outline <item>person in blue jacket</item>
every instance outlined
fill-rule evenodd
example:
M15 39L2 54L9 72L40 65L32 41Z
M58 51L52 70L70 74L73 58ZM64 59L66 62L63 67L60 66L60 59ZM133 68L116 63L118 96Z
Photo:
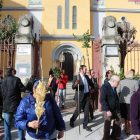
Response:
M42 116L41 117L39 122L37 121L37 117L35 112L36 94L36 88L38 85L40 80L39 80L35 82L33 88L33 93L30 93L28 96L21 100L20 104L17 110L17 112L15 116L15 127L19 129L26 130L27 130L26 137L27 140L56 140L57 136L57 130L59 131L58 135L58 139L62 138L64 134L65 126L65 124L56 102L51 94L46 94L46 98L44 99L45 103L44 106L45 110ZM38 127L38 134L36 134L36 130Z

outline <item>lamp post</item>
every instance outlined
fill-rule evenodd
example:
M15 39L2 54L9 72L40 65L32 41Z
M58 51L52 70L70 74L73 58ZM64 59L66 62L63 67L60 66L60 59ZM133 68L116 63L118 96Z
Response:
M65 60L65 57L63 51L62 52L60 56L59 60L61 64L60 69L62 72L62 65Z

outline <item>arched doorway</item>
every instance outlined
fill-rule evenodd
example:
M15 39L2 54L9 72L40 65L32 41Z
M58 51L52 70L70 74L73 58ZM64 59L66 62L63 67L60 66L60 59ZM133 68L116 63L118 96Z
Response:
M82 54L80 50L75 44L69 43L61 43L63 44L59 44L53 51L52 56L52 64L53 68L57 67L60 68L60 63L59 59L62 52L62 50L65 56L65 61L62 66L63 66L62 68L66 70L66 73L69 77L70 82L72 79L73 81L73 76L77 74L79 70L80 62L81 64Z
M67 76L68 74L68 81L72 81L73 79L73 55L71 53L67 52L64 53L65 57L65 61L62 66L62 69L64 69L66 73Z

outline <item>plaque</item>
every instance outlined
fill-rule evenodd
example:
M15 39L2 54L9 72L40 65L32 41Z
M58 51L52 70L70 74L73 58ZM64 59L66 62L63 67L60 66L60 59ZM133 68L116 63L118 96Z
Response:
M16 76L21 77L30 77L31 75L31 64L29 63L16 63L15 67L17 71Z
M17 55L31 55L31 45L17 45Z
M105 50L105 56L109 56L114 57L112 56L116 57L120 55L119 54L118 45L106 45Z
M19 70L19 74L27 74L27 68L23 67L20 67Z

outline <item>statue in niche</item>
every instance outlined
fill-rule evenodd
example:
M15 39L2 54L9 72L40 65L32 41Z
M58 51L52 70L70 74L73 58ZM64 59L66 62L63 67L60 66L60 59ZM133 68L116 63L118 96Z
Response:
M119 44L120 42L120 36L118 34L116 20L116 18L112 16L107 16L109 17L104 17L102 23L102 45L107 44Z
M18 43L33 43L34 38L33 37L33 17L32 17L28 15L21 15L19 19L19 27L16 35L15 42Z

